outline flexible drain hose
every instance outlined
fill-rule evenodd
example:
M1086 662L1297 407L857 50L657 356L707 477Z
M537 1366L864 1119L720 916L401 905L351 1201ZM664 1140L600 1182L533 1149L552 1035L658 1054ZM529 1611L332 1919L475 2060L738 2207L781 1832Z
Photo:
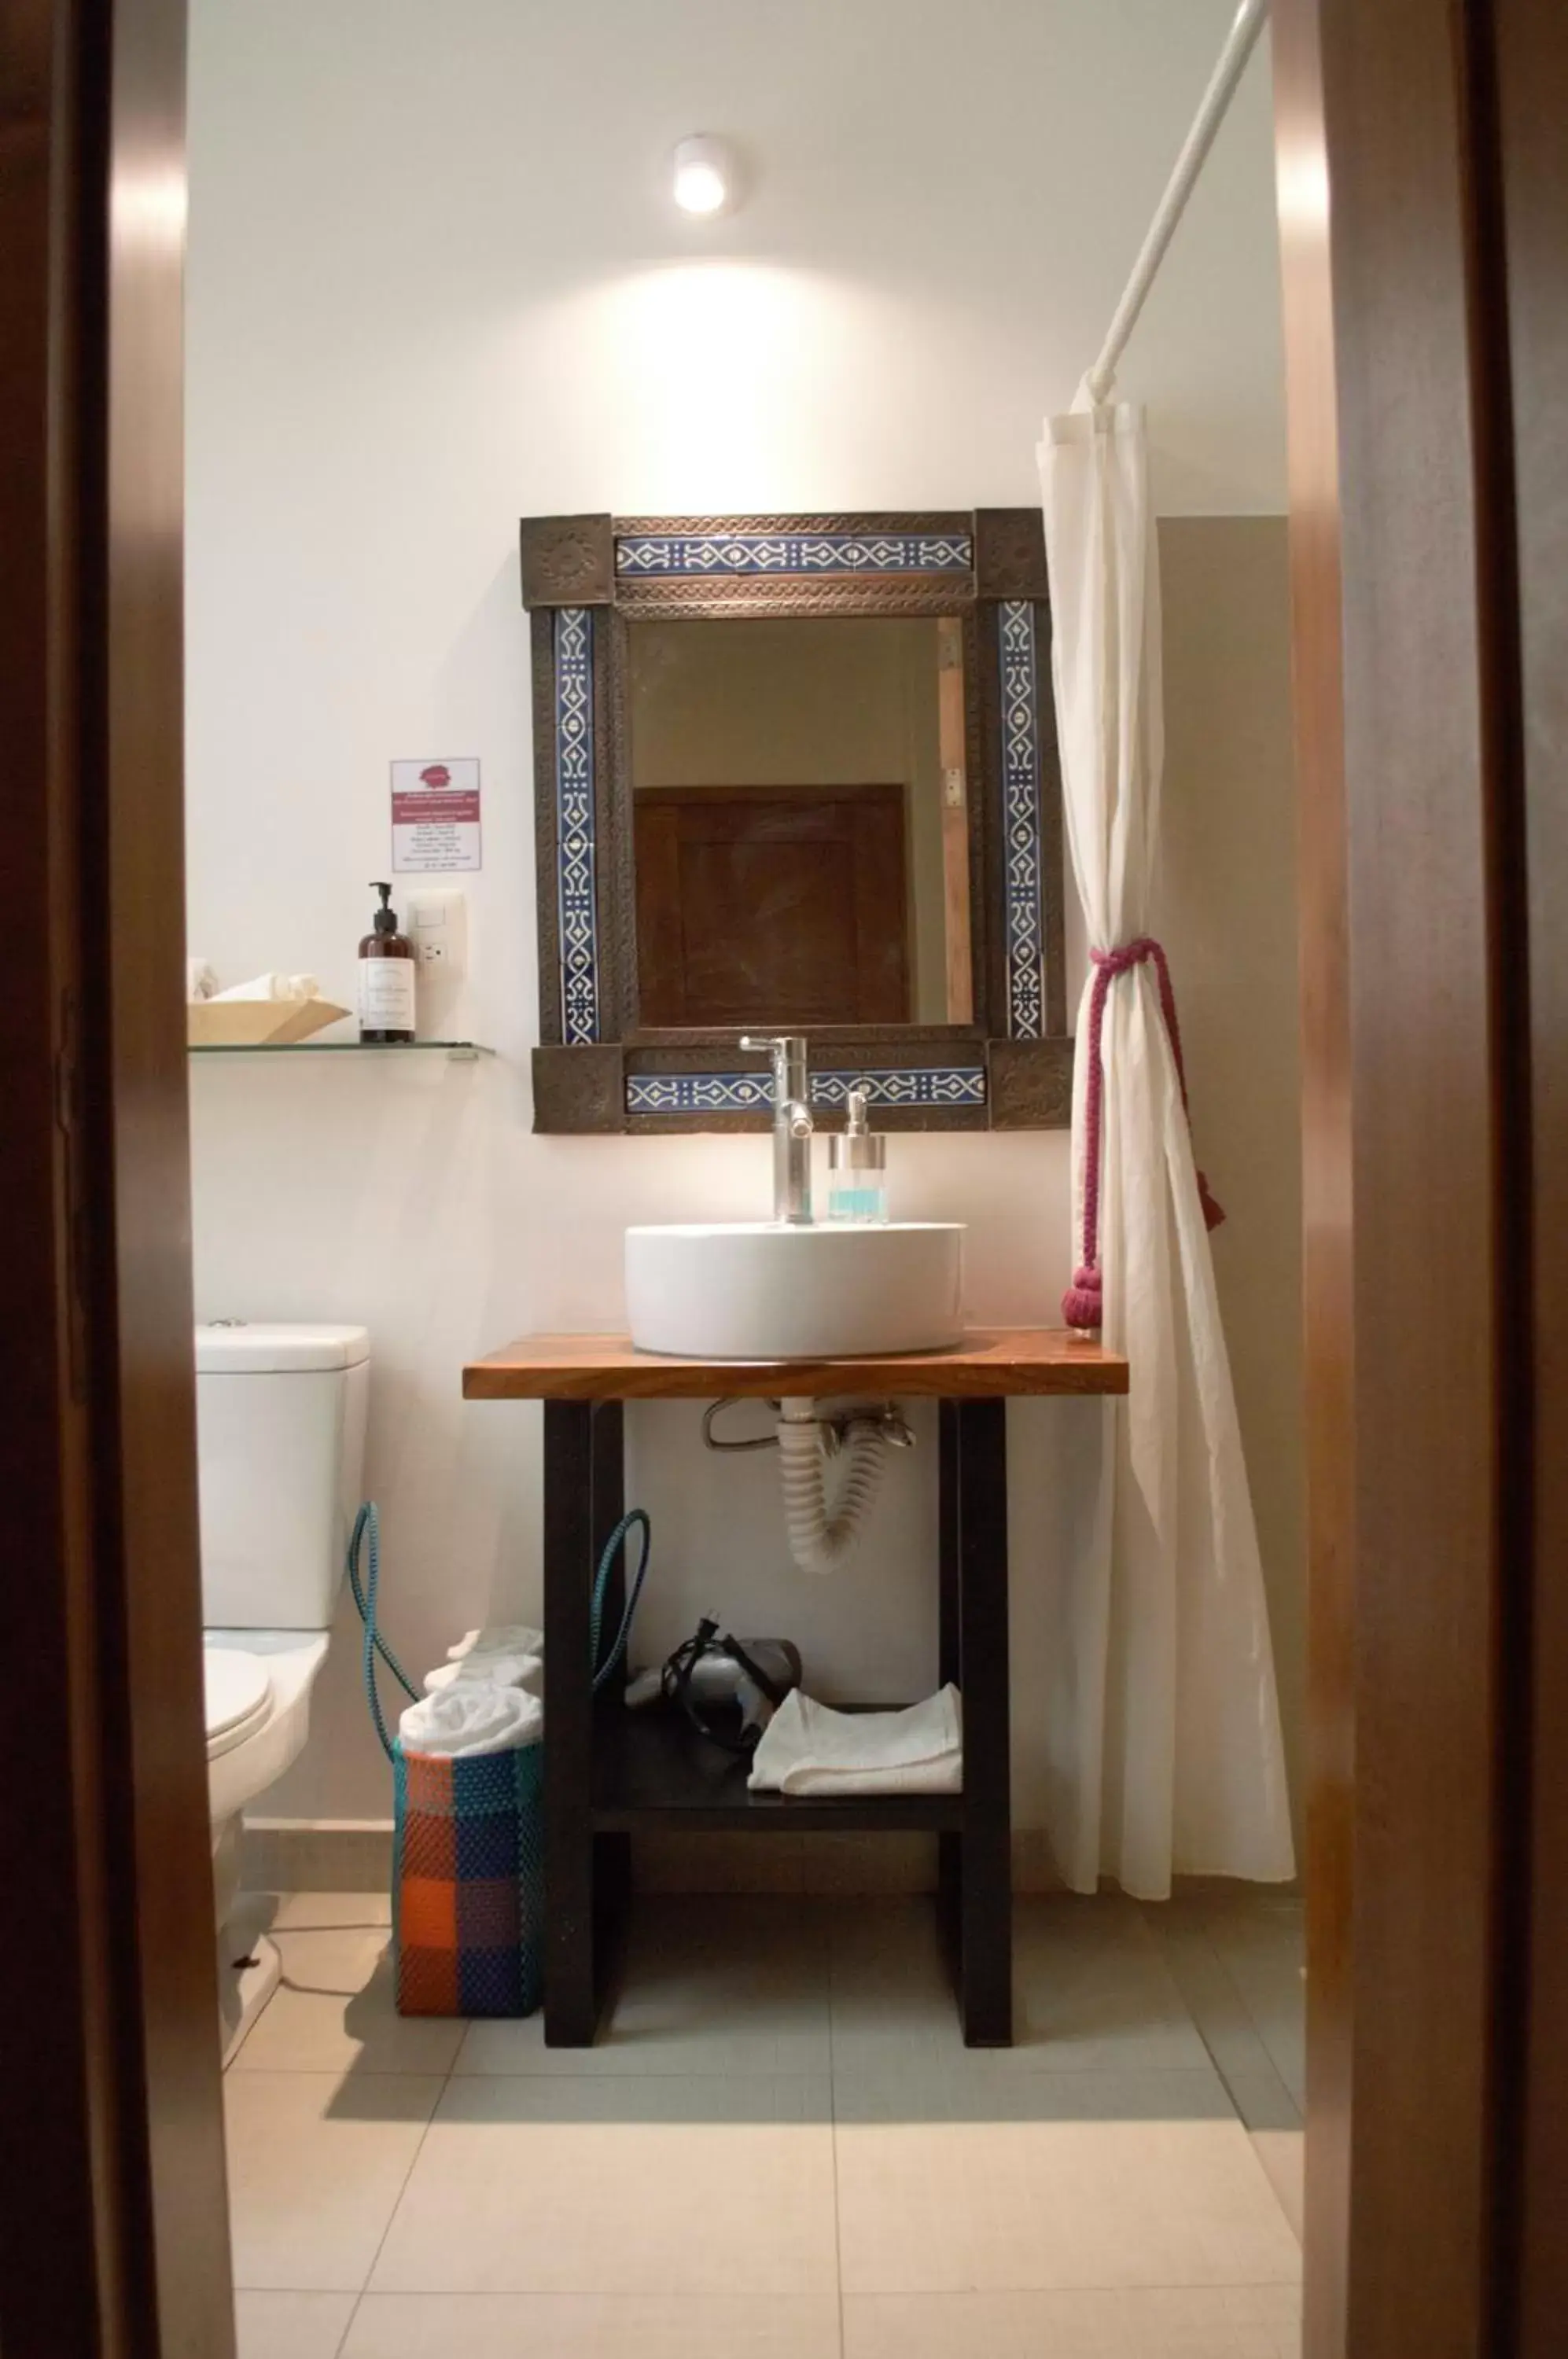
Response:
M886 1447L882 1432L871 1421L852 1423L844 1444L846 1467L837 1513L830 1517L826 1505L823 1460L815 1406L811 1398L786 1398L782 1403L779 1429L786 1527L794 1560L804 1571L822 1574L837 1570L852 1553L880 1484Z

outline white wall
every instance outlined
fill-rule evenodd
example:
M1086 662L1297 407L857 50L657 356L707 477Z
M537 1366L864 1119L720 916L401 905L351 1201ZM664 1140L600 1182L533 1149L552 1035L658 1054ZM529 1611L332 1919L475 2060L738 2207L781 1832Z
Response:
M376 1349L368 1484L383 1505L389 1629L415 1665L476 1617L538 1599L538 1411L460 1403L460 1364L528 1328L614 1326L626 1221L755 1212L768 1190L764 1139L546 1140L530 1136L527 1052L537 1035L526 631L518 597L515 522L521 513L973 506L1032 501L1040 413L1066 403L1094 349L1231 11L1230 0L604 0L548 10L533 0L194 0L192 31L189 423L189 944L231 980L264 966L310 970L346 999L373 877L387 870L387 764L393 756L479 754L485 766L485 868L469 883L474 973L459 1016L500 1053L480 1068L418 1059L202 1060L192 1082L200 1313L362 1318ZM898 1467L861 1563L831 1587L789 1571L768 1460L703 1461L691 1410L667 1406L634 1415L632 1492L653 1510L659 1543L644 1639L670 1641L710 1603L745 1629L794 1634L825 1691L913 1693L931 1669L933 1451ZM1153 404L1160 494L1168 510L1264 513L1282 506L1280 371L1266 61L1251 71L1149 310L1123 382ZM892 1151L897 1210L967 1218L976 1319L1050 1320L1069 1266L1062 1136L900 1138ZM1037 1798L1030 1669L1051 1560L1073 1543L1074 1408L1021 1410L1014 1477L1020 1817ZM344 1645L329 1664L315 1736L276 1807L313 1816L379 1815L387 1791ZM753 189L734 220L699 227L676 217L662 193L668 147L693 128L726 132L748 152Z

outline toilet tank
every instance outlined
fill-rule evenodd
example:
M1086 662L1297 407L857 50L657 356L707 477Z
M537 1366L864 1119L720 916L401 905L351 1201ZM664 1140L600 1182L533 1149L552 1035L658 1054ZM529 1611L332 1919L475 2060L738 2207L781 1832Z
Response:
M358 1326L235 1322L200 1326L196 1332L198 1448L203 1620L207 1627L323 1631L331 1625L354 1511L360 1504L368 1375L368 1335Z

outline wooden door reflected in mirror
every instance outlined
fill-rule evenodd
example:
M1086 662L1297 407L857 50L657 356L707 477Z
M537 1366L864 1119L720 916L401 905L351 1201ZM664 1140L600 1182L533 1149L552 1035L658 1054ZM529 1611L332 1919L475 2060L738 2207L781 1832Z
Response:
M953 615L632 620L628 627L628 707L636 885L637 1021L646 1028L970 1023L974 1008L962 621Z

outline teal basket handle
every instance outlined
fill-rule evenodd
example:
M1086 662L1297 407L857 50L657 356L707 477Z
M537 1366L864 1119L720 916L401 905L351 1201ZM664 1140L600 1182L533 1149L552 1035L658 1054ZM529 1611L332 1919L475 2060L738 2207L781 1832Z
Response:
M624 1516L610 1537L602 1554L593 1590L590 1618L590 1663L593 1668L593 1685L594 1692L601 1691L624 1659L632 1625L648 1568L651 1548L651 1523L647 1512L636 1507ZM608 1656L599 1664L604 1607L616 1553L634 1529L641 1531L640 1557L616 1637Z
M632 1509L617 1524L602 1554L593 1591L590 1618L590 1661L594 1692L601 1690L624 1660L634 1617L649 1566L652 1526L645 1510ZM377 1655L410 1700L419 1701L419 1691L379 1632L377 1615L379 1576L379 1528L376 1504L366 1500L359 1508L347 1550L346 1570L354 1603L364 1625L363 1678L372 1719L385 1755L394 1758L394 1742L388 1733L377 1690L376 1665ZM617 1634L608 1656L599 1664L604 1608L616 1553L635 1529L641 1534L640 1556ZM366 1549L367 1569L362 1581L360 1566L362 1545Z
M418 1700L419 1692L377 1629L377 1598L379 1580L379 1542L378 1514L375 1502L366 1500L359 1508L347 1550L346 1569L353 1596L364 1625L363 1676L372 1719L384 1752L390 1760L394 1754L394 1744L388 1734L377 1690L375 1658L379 1655L409 1700ZM360 1574L360 1546L367 1539L368 1570L363 1585Z

